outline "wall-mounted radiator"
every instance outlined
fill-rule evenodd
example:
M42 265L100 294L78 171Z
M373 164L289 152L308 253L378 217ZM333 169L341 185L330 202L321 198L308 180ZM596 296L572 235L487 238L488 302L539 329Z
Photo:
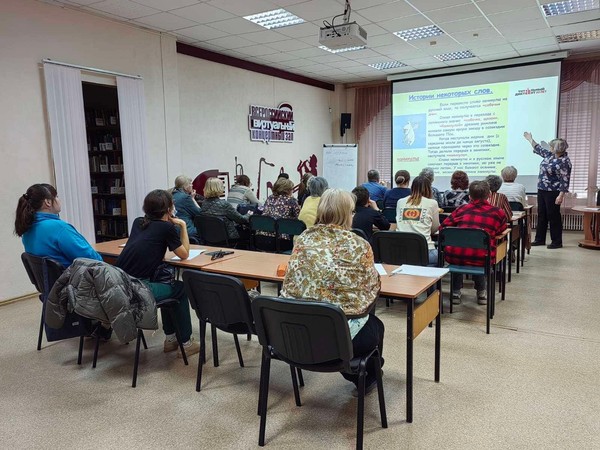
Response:
M563 229L571 231L583 231L583 215L578 213L574 212L569 208L562 211L562 215ZM536 229L538 217L537 210L534 210L532 217L532 222L531 227Z

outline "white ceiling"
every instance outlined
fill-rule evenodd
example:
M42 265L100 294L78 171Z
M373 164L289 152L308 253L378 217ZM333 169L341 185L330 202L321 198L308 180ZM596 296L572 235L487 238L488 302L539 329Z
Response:
M334 15L343 13L345 0L41 0L47 3L58 4L175 35L179 41L216 52L332 83L360 82L383 79L389 74L475 63L564 50L580 53L600 51L600 39L558 45L556 35L600 29L600 8L590 11L546 18L539 5L552 0L351 0L352 14L351 19L367 30L368 36L368 49L332 54L319 48L318 35L324 19L330 21ZM245 20L243 16L278 8L283 8L304 19L306 23L272 30L268 30ZM408 43L395 36L392 32L434 24L444 31L444 35ZM439 62L433 55L468 49L477 57L459 61ZM408 66L382 71L371 68L368 64L397 60Z

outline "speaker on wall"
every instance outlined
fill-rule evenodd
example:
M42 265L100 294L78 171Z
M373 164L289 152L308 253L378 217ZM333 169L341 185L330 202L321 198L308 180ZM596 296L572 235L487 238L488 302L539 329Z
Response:
M351 128L351 114L349 113L341 113L340 127L340 131L342 138L344 135L346 130Z

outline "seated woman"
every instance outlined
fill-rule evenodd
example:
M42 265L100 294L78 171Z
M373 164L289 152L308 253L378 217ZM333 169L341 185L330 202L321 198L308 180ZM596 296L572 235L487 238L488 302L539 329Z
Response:
M276 219L284 218L297 219L300 211L300 207L296 199L292 195L294 184L291 180L284 178L278 178L272 189L273 194L266 199L264 206L263 215L272 217ZM284 250L290 249L292 248L290 236L282 234L281 239L288 241L288 245L283 245ZM268 235L270 233L263 233L259 232L259 233Z
M443 195L433 184L434 180L434 171L431 167L426 167L421 170L419 175L428 178L432 186L432 199L436 200L440 208L445 203Z
M240 239L240 231L243 237L247 237L245 231L240 228L236 227L236 224L244 224L248 223L249 215L242 215L236 210L232 204L220 198L224 191L223 181L218 178L212 177L207 180L204 189L205 202L203 202L201 215L208 215L217 217L221 217L224 221L227 229L228 238L235 240Z
M501 175L503 182L498 192L503 193L507 198L509 202L520 202L524 208L528 206L527 197L524 185L514 182L518 174L517 169L513 166L507 166L501 170Z
M469 192L468 194L469 180L468 176L464 171L456 170L451 177L451 189L444 192L443 197L444 205L438 205L442 208L457 208L465 204L469 203Z
M301 181L299 185L297 197L298 197L298 205L302 206L306 198L310 196L310 192L308 189L308 181L314 176L311 172L306 172L302 177Z
M322 195L328 188L328 184L326 179L320 176L316 176L309 179L308 183L308 187L310 194L310 196L306 198L298 217L301 220L305 223L307 228L309 228L315 224L317 213L317 208Z
M154 281L157 270L162 263L167 248L183 260L189 256L189 243L186 224L183 220L174 217L174 206L173 199L170 193L164 190L153 190L144 199L143 210L146 216L135 218L127 244L117 259L116 265L131 276L141 279L151 290L157 302L171 297L180 301L174 310L174 315L187 356L200 352L200 344L193 339L189 302L182 282L176 279L168 283ZM162 314L163 330L166 336L163 347L164 353L178 350L178 345L175 332L175 327L168 314Z
M418 233L423 235L427 241L429 252L429 266L437 266L438 260L438 253L431 236L438 230L439 225L439 210L437 201L431 198L432 194L431 182L426 176L418 176L413 181L411 189L411 196L398 200L396 217L397 225L397 231Z
M318 206L316 224L297 237L293 252L289 262L281 293L282 297L328 302L340 306L348 318L349 327L353 345L354 357L370 353L377 345L381 353L383 349L384 326L380 319L369 313L374 307L380 288L380 278L374 266L373 253L369 243L349 230L355 201L352 194L339 189L325 191ZM376 387L375 364L370 360L367 366L366 392ZM358 376L343 374L344 378L358 384Z
M255 206L261 205L251 188L251 183L248 176L243 174L236 177L236 181L229 191L227 200L236 210L239 204L245 204Z
M82 235L71 225L61 220L59 216L61 205L56 189L51 184L34 184L27 189L26 193L19 198L16 211L15 228L15 234L21 238L26 252L39 257L48 257L55 260L65 267L70 266L74 259L81 257L102 261L102 257L96 252Z
M369 199L369 191L361 185L352 190L352 194L354 194L356 199L355 209L355 213L352 220L352 228L360 229L364 232L368 240L371 239L373 232L373 227L375 227L379 230L389 230L390 224L388 220L381 212L374 201Z
M396 183L396 187L387 191L384 196L383 203L384 201L384 208L396 208L398 200L399 200L408 196L411 194L411 190L408 186L410 181L410 173L405 170L400 170L395 173L394 179Z
M195 199L196 192L193 187L191 178L184 175L180 175L175 180L175 186L172 194L173 196L173 200L176 210L176 216L184 221L186 225L190 241L197 244L200 242L198 234L194 224L194 218L200 214L201 209Z
M485 180L488 184L490 189L490 194L488 198L488 202L492 205L498 207L503 210L506 216L506 221L510 224L512 216L512 211L508 200L506 196L498 191L502 185L502 177L495 175L488 175Z

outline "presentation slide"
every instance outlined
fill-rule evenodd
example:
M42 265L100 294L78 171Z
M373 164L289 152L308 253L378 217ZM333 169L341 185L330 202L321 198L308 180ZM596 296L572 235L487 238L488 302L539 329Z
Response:
M489 174L500 174L501 169L508 165L515 166L519 173L517 181L525 185L528 192L536 192L537 176L541 158L533 153L530 145L523 137L523 131L531 131L536 141L549 141L556 137L558 109L560 63L546 64L494 70L393 83L392 163L393 173L401 169L408 170L413 178L425 167L433 167L435 174L435 186L441 190L450 189L450 177L455 170L464 170L471 180L484 179Z

